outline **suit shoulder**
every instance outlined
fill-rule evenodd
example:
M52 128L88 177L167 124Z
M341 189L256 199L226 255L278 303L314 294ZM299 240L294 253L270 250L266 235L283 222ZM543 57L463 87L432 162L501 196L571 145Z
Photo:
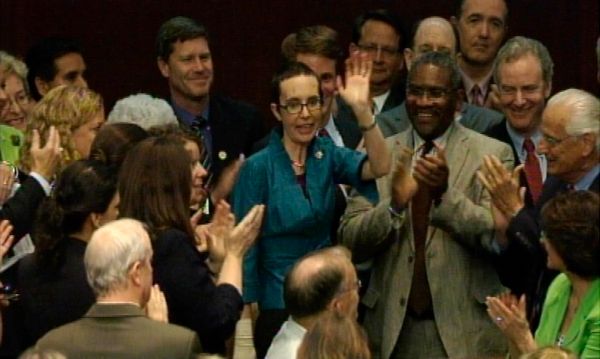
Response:
M505 152L512 153L511 147L506 143L496 139L461 126L461 130L465 132L464 133L469 139L469 143L474 147L478 149L486 154L497 154Z
M219 94L214 94L216 95L211 95L213 99L213 104L219 105L222 110L226 111L237 112L240 114L246 114L255 116L259 116L258 110L252 105L246 102L234 99L230 97Z

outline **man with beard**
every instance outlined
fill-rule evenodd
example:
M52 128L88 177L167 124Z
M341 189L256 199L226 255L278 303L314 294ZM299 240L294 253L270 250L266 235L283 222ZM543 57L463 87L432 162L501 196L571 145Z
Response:
M476 173L485 155L494 154L507 166L512 166L512 153L507 145L467 129L454 121L454 113L460 105L460 75L452 57L446 53L430 52L416 58L409 71L406 94L407 111L413 127L386 140L397 165L391 174L377 180L379 203L374 206L362 196L351 196L338 233L339 240L351 249L355 260L373 258L373 270L370 285L362 301L367 307L364 325L371 342L374 358L484 357L500 355L507 349L502 335L488 319L484 305L486 296L503 290L488 257L496 251L493 239L494 224L490 209L490 197L476 179Z
M494 59L507 31L506 23L508 10L505 0L461 0L459 4L457 15L451 19L457 31L459 39L460 53L457 60L460 70L467 99L469 103L490 108L498 108L497 94L493 93L491 83Z

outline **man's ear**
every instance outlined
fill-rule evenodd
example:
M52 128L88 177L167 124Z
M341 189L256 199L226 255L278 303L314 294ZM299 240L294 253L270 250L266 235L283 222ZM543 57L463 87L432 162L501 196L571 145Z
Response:
M277 104L273 103L271 103L270 107L273 114L277 120L281 122L282 121L281 116L281 115L279 112L279 107Z
M414 52L409 48L405 48L403 53L404 57L404 60L406 64L407 71L410 71L411 66L412 62L414 59Z
M548 99L551 93L552 87L552 81L548 82L550 83L545 84L544 94L544 98L547 99Z
M170 74L170 69L169 64L162 59L163 58L158 57L157 60L157 65L163 77L168 78L169 78Z
M597 141L596 137L597 136L592 133L586 133L581 136L581 137L584 144L583 155L587 157L588 156L589 156L596 151L596 141Z
M39 77L35 77L34 81L35 83L36 88L38 92L41 96L42 98L50 89L50 85L44 80L43 80Z
M132 282L137 286L141 286L142 284L142 280L141 271L143 264L141 261L136 261L131 267L129 271L129 276Z

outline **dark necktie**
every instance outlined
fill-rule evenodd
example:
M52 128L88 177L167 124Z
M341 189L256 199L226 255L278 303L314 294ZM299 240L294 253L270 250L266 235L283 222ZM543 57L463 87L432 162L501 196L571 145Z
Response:
M204 146L204 150L206 154L205 159L205 168L209 169L212 161L212 138L209 124L207 119L201 116L197 116L192 123L191 128L202 140Z
M478 85L474 85L471 91L472 103L473 104L477 106L483 106L484 104L484 98L483 93L481 89Z
M419 182L419 188L411 202L412 223L415 249L414 266L414 271L408 305L410 310L416 314L421 315L431 309L431 295L427 277L425 258L425 247L429 223L429 213L431 206L431 196L429 191L425 184ZM425 156L434 146L432 141L427 141L423 146L421 156Z
M527 153L524 169L525 174L530 192L532 196L534 203L537 202L541 193L543 184L541 171L540 168L540 163L536 155L535 151L535 147L533 143L530 138L526 138L523 143L523 147Z

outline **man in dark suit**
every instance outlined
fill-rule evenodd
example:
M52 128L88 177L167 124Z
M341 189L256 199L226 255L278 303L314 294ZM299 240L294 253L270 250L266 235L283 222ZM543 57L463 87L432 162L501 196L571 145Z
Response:
M211 196L214 203L221 198L227 197L235 181L239 167L239 160L241 153L249 157L254 143L264 136L265 132L262 118L257 110L249 105L224 96L210 93L213 80L213 66L207 31L203 25L189 18L183 17L174 17L161 24L156 40L157 62L161 74L168 79L172 107L181 124L192 129L202 138L206 155L205 166L213 175Z
M369 53L373 61L373 70L370 82L370 92L372 99L373 114L378 114L398 106L405 99L404 83L400 77L400 73L404 67L404 63L401 51L405 47L406 37L404 26L400 19L396 14L384 9L379 9L366 12L356 19L352 31L352 41L349 47L349 52L361 51ZM349 106L339 101L338 116L357 122Z
M487 158L484 162L484 170L479 174L479 178L491 194L495 208L493 211L498 243L503 257L508 258L519 256L529 258L526 262L513 262L513 270L518 280L513 291L527 294L527 310L531 328L535 330L548 286L557 273L546 269L546 254L540 243L540 212L545 203L559 193L569 190L590 190L598 192L600 180L600 101L593 95L581 90L569 89L552 96L543 110L541 128L542 138L539 145L539 152L546 157L548 177L543 186L540 197L534 208L528 208L525 203L519 181L519 170L513 171L512 175L493 158Z
M446 53L450 54L454 57L456 53L456 40L452 26L447 20L439 17L430 17L422 20L416 25L410 45L404 51L405 61L408 69L410 69L412 62L418 57L425 53L433 51ZM462 125L481 133L485 131L494 125L502 121L502 115L498 112L463 102L459 111L456 112L455 116ZM385 138L404 131L411 125L406 109L406 105L403 101L402 104L392 109L379 114L376 119Z
M164 297L157 286L152 287L152 248L149 237L141 222L130 219L122 219L110 223L97 230L88 244L84 259L88 281L97 296L97 303L92 306L84 318L52 330L39 340L36 345L37 349L58 351L70 358L194 358L200 353L200 343L195 333L185 328L166 323L168 316Z
M549 96L551 91L553 70L553 63L549 53L544 45L533 39L518 36L508 40L498 53L494 69L494 77L499 89L501 107L506 119L489 129L484 134L509 144L513 150L516 165L524 164L521 174L521 186L526 187L525 202L526 206L532 207L541 194L542 185L546 177L546 156L537 153L542 136L539 128L546 100Z

